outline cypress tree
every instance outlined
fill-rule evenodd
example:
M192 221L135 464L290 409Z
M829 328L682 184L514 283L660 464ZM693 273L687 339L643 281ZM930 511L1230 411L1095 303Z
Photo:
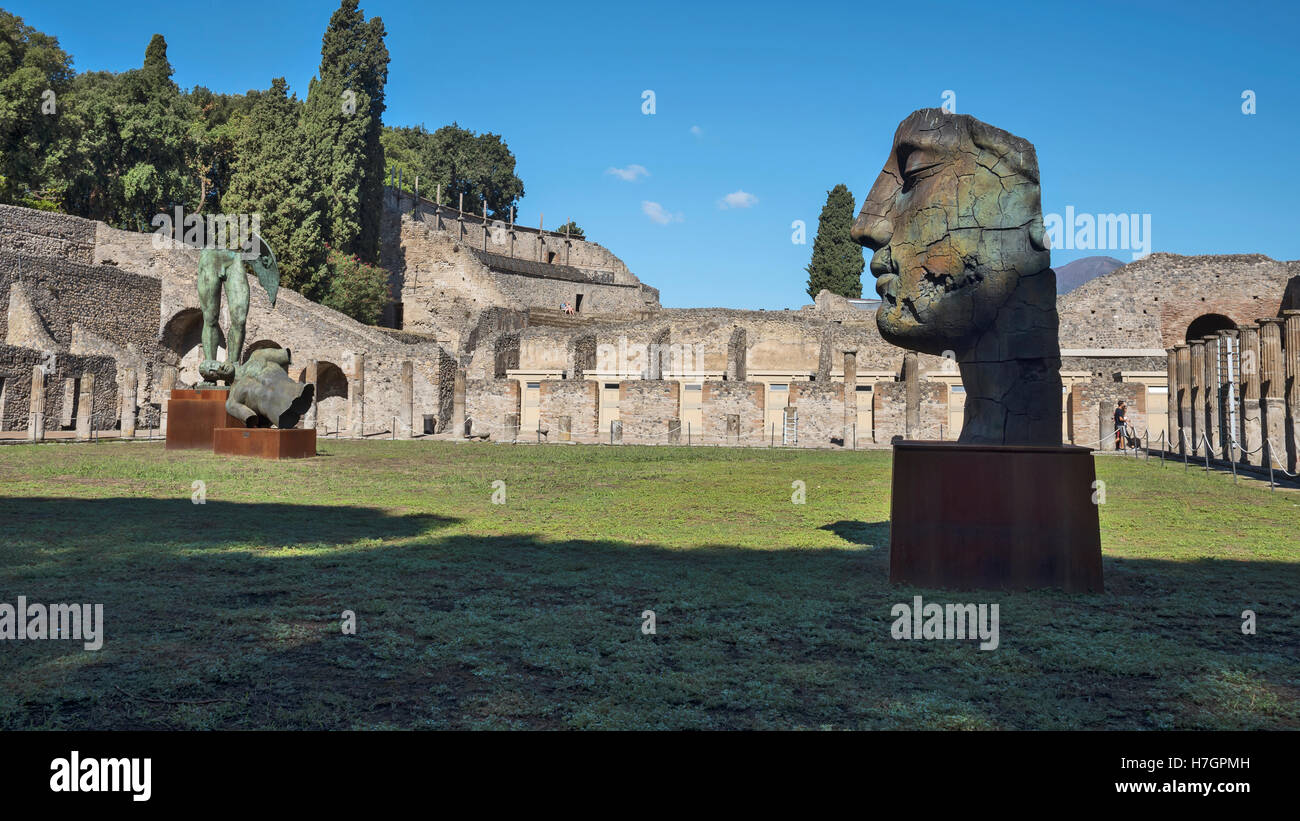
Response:
M807 293L814 299L823 288L844 297L859 298L862 293L861 275L864 269L863 248L851 239L850 232L854 219L854 198L845 184L838 184L828 192L826 204L820 213L817 234L814 240L811 262L806 268L808 274Z
M326 251L321 233L321 214L314 183L309 174L308 152L298 122L301 105L297 99L288 95L285 78L276 78L269 90L256 96L249 114L240 122L235 143L234 172L229 189L221 200L222 209L226 214L258 213L262 234L275 252L281 271L283 285L319 301L326 291Z
M319 75L311 81L303 114L303 132L324 211L323 238L342 253L359 256L362 261L371 262L378 258L384 167L383 151L380 140L389 54L384 43L385 31L381 18L364 19L356 0L344 0L332 16L323 37Z

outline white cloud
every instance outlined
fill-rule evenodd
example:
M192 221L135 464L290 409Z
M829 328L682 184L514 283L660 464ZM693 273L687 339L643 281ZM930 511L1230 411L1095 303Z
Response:
M641 177L647 177L651 174L644 166L637 164L632 164L624 168L617 168L611 167L604 173L616 176L625 181L635 181Z
M692 125L690 129L691 134L697 137L701 137L703 133L703 129L697 125Z
M681 222L684 218L680 212L674 214L669 212L659 203L650 201L642 201L642 211L653 221L659 224L664 225L674 222Z
M758 203L758 198L754 195L742 190L738 190L724 196L718 203L719 208L723 209L736 208L750 208Z

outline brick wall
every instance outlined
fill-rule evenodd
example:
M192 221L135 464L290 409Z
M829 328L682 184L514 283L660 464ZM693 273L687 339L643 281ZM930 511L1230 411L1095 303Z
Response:
M663 444L669 441L671 422L680 427L680 385L677 381L633 380L620 382L619 393L619 407L620 417L623 422L623 442L630 444Z

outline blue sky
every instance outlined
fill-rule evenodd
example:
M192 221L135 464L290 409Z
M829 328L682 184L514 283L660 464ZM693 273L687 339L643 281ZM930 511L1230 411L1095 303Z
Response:
M843 181L861 203L886 157L897 123L916 108L941 105L944 91L956 92L956 108L1035 142L1041 167L1044 213L1150 213L1153 250L1187 254L1260 252L1281 260L1299 258L1300 49L1294 44L1300 16L1292 4L1124 3L671 3L458 3L370 0L361 9L385 20L391 57L385 123L435 128L451 122L504 135L526 186L519 221L554 226L571 217L661 292L667 307L795 308L810 301L804 290L813 232L828 189ZM151 34L164 34L178 84L241 93L283 75L300 97L318 68L321 35L337 3L325 0L105 3L101 0L0 0L0 5L60 40L79 71L139 67ZM1098 252L1129 260L1127 250L1056 250L1053 265ZM808 245L791 243L793 220L808 223ZM1256 93L1256 114L1242 114L1242 92ZM642 114L644 90L655 91L655 114ZM864 296L875 296L867 273Z

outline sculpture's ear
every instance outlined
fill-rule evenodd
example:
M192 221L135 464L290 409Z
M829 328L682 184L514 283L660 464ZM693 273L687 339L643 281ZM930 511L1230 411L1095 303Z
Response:
M272 307L274 309L280 281L280 276L276 259L272 249L260 236L255 236L254 243L258 249L257 256L250 263L254 273L266 291Z
M1032 221L1029 226L1029 236L1033 249L1040 251L1050 251L1049 239L1046 234L1044 222L1040 213Z

